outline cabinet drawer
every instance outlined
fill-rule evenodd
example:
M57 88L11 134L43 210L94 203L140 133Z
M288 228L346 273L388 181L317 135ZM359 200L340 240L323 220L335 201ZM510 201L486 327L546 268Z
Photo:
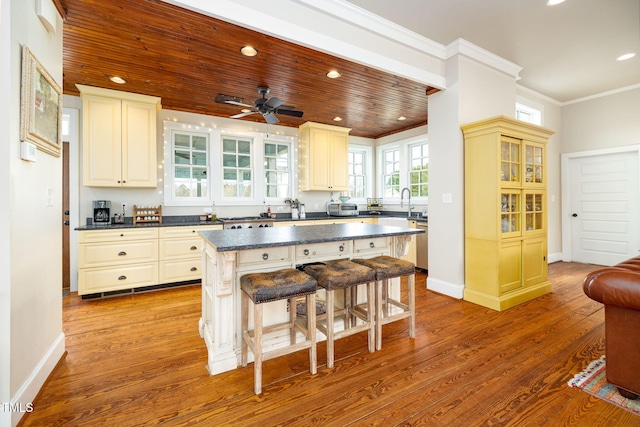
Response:
M354 241L354 252L356 253L372 251L386 250L388 247L388 238L384 237L380 237L380 238L360 239Z
M352 241L335 241L337 242L316 243L296 246L296 255L297 259L301 259L320 256L333 256L337 258L347 256L352 253Z
M186 260L168 261L161 261L159 264L159 283L168 283L192 280L201 280L202 276L202 258L200 257Z
M138 241L133 241L93 244L79 244L78 262L79 268L100 267L114 265L122 265L146 262L153 262L158 260L158 240L142 240Z
M79 295L91 293L105 292L139 287L156 285L158 282L158 262L154 263L136 264L132 265L103 268L79 269L78 281L78 291Z
M143 239L158 239L158 227L151 227L142 229L126 228L120 229L102 230L80 231L78 235L78 243L90 243L116 241L123 241Z
M281 247L274 247L237 251L237 265L239 266L257 263L272 262L287 261L291 261L291 247L287 246Z
M198 232L207 230L211 230L222 229L222 225L205 225L201 226L190 226L168 227L159 227L159 239L168 238L178 238L199 237Z
M159 245L159 258L161 261L166 260L194 257L201 258L203 244L203 240L199 237L194 238L178 239L161 239Z

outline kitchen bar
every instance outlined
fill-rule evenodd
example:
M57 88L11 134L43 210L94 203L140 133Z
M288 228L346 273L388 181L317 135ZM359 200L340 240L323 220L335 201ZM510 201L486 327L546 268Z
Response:
M273 271L284 268L295 268L301 265L334 259L369 258L381 255L399 257L405 254L413 235L425 232L420 229L371 224L351 223L272 228L200 231L203 240L202 316L199 322L200 335L205 341L208 353L208 371L213 375L240 367L241 332L240 327L240 295L239 278L246 273ZM267 325L285 320L280 317L285 310L277 306L272 310L265 311L264 317ZM265 347L276 347L286 341L287 335L267 340Z

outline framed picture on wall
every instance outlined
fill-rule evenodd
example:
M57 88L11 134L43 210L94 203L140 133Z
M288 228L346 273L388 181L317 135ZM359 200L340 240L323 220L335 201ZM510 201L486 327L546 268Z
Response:
M31 52L27 46L22 47L22 75L21 98L21 140L34 142L38 149L56 157L60 157L62 142L62 90L52 77Z

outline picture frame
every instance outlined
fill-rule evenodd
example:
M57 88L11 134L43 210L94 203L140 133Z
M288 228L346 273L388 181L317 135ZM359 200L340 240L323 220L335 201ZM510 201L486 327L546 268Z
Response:
M60 87L52 77L31 52L25 44L22 48L22 74L21 97L21 128L20 137L21 141L32 141L38 149L57 158L61 155L62 139L62 91Z

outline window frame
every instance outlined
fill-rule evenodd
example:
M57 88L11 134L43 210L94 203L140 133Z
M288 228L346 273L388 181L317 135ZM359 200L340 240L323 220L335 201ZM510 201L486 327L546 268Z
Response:
M403 188L409 187L411 162L411 147L420 144L429 144L427 133L409 138L378 146L376 151L377 159L377 166L378 176L376 193L378 198L382 198L384 205L399 205L401 201L401 193ZM385 197L384 192L384 153L395 149L399 150L400 160L400 173L399 177L400 193L397 197ZM428 197L412 197L412 204L428 204Z
M364 197L355 197L351 195L351 191L349 188L349 192L352 202L359 203L366 203L366 198L373 198L374 190L374 169L373 148L372 146L355 144L349 144L348 151L349 153L356 152L363 155L364 167Z

